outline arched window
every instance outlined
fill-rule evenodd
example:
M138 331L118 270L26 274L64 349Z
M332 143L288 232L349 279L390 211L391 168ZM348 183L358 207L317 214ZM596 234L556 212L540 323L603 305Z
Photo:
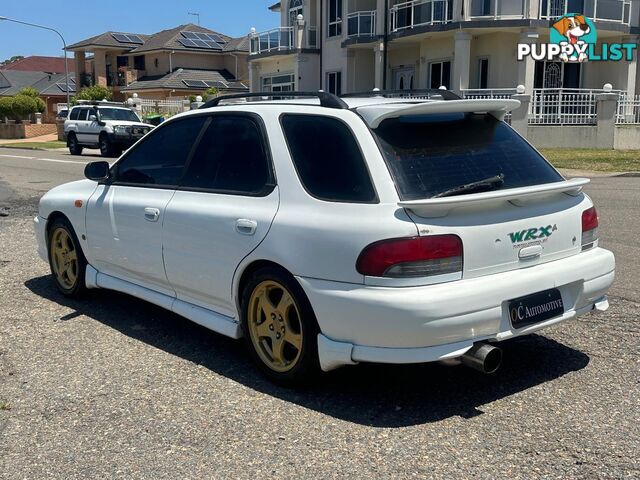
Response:
M297 16L303 13L303 0L289 0L289 25L294 27L296 22Z

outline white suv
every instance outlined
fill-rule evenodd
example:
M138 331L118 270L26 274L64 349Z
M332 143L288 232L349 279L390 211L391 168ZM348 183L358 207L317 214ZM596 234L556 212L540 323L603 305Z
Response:
M96 102L91 104L81 104L72 108L64 123L64 133L70 153L74 155L81 155L84 147L91 148L99 148L102 156L109 157L116 157L150 131L153 127L142 122L134 111L119 104L111 104L107 102Z
M42 198L35 221L40 255L49 261L58 288L66 295L80 294L87 288L105 288L125 292L158 305L232 338L245 337L256 362L273 380L302 381L313 372L361 362L408 363L457 360L488 373L497 369L502 356L495 343L608 307L606 293L614 278L615 261L612 253L598 246L598 218L592 201L582 190L588 179L566 180L501 118L519 102L512 100L462 100L440 91L427 100L369 97L340 98L321 92L318 99L265 101L225 104L219 99L165 122L127 152L111 167L105 162L90 163L85 172L87 179L56 187Z

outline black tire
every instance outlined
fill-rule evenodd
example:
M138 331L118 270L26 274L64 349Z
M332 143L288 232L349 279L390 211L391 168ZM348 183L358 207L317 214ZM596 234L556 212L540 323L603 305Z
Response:
M118 156L116 147L111 142L106 134L102 133L99 138L99 147L101 154L101 156L110 158Z
M85 280L87 262L75 232L69 221L63 217L57 217L48 227L47 248L50 268L57 288L64 295L68 297L78 297L87 291ZM63 255L68 261L64 265L56 264L56 258L59 258L55 251L59 247L57 241L64 233L68 239L66 249L69 253ZM70 275L66 273L62 274L61 270L70 263L73 263L74 252L75 254L75 267L72 265L69 266L73 272L74 281L70 282Z
M67 143L68 149L69 147L70 154L75 155L81 155L83 150L83 147L78 144L77 138L75 134L71 132L68 136Z
M268 378L276 383L287 386L301 385L310 383L320 372L317 343L317 338L320 331L311 306L302 288L292 275L285 270L274 266L269 266L257 270L243 288L241 296L241 323L247 348L251 357L258 367ZM286 371L276 371L262 358L252 336L252 330L249 326L250 316L249 310L256 288L262 286L267 282L275 282L285 288L292 297L296 309L296 320L302 335L301 348L292 367ZM267 323L266 317L263 323Z

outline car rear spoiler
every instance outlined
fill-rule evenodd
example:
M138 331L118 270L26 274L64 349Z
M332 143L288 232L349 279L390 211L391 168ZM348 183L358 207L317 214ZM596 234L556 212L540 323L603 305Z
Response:
M518 107L521 103L517 100L511 99L460 99L462 100L434 101L425 101L418 103L385 103L374 105L367 105L359 107L356 110L368 124L370 128L376 128L386 119L412 115L467 112L485 112L493 116L499 120L503 120L506 113Z
M575 178L568 180L545 184L492 191L472 194L419 200L399 201L398 206L411 210L420 217L442 217L447 215L451 210L466 207L486 206L502 202L510 202L516 205L523 204L529 200L543 198L562 193L574 196L578 195L582 190L583 186L591 181L587 178Z

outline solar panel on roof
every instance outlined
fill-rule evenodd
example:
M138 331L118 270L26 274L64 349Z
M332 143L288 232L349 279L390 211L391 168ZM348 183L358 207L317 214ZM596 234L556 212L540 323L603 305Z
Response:
M196 32L182 31L181 33L184 38L191 39L197 39L200 37L198 37Z
M124 43L142 44L144 43L140 36L132 34L115 33L111 35L119 42Z
M130 43L141 44L143 44L144 43L142 39L137 35L128 35L128 36Z
M209 34L209 37L214 41L220 44L222 44L227 43L225 39L219 35L215 34Z
M66 93L67 92L67 88L66 84L60 83L56 83L56 85L61 91ZM68 91L71 93L77 92L76 91L75 85L70 84L69 87Z
M215 42L211 41L198 40L186 39L180 39L179 41L183 46L193 48L198 48L216 50L220 50L223 48Z
M201 80L183 80L183 82L187 87L194 88L207 88L208 84L205 82Z

